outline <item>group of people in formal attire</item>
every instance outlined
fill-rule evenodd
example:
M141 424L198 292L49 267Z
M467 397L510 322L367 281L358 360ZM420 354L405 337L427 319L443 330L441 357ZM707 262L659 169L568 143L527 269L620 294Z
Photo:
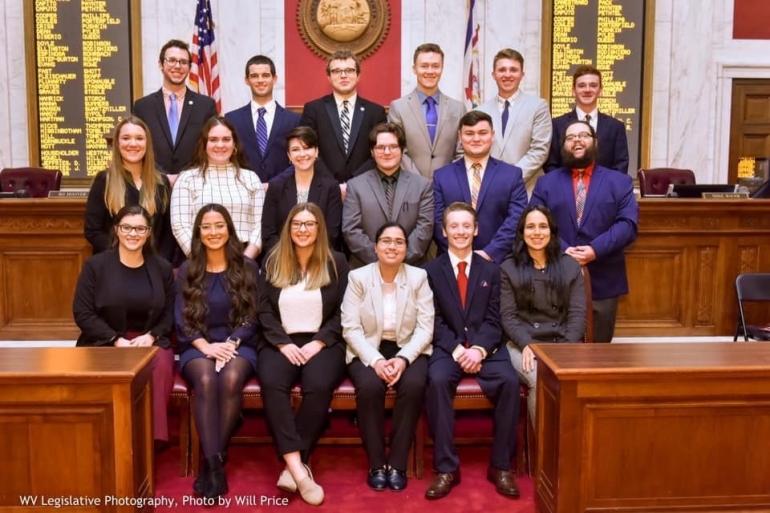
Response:
M111 163L94 178L86 209L85 235L95 249L78 280L73 309L81 334L77 345L159 346L153 361L154 438L168 440L167 413L177 351L179 371L195 391L193 411L205 461L192 488L203 497L216 497L227 492L226 464L229 440L241 417L241 391L248 377L257 374L263 395L266 419L284 467L276 486L318 506L325 497L310 468L312 450L326 427L333 392L347 374L356 387L357 421L370 467L365 480L371 489L402 491L407 485L407 459L418 419L425 408L434 442L434 478L424 494L429 500L444 497L460 482L459 459L453 441L453 397L461 377L472 374L494 405L494 436L487 477L498 492L510 498L520 495L512 471L520 378L530 384L529 415L534 421L536 368L530 342L580 342L585 336L586 308L593 308L595 342L611 341L618 298L627 292L623 249L635 239L638 212L629 175L624 126L596 110L602 76L595 68L580 66L574 75L576 110L552 121L545 101L519 91L524 63L521 54L508 48L496 54L492 68L499 95L472 112L438 89L445 56L436 44L422 44L413 55L418 88L384 108L357 95L360 61L347 50L330 56L325 70L333 93L305 105L301 116L282 108L271 96L277 79L274 62L261 54L248 60L244 76L253 96L250 104L218 117L212 100L185 88L191 58L186 43L172 39L159 52L163 88L137 101L132 114L115 125ZM386 444L385 395L395 390L392 431ZM298 410L292 408L291 389L300 383L303 397ZM589 274L593 305L586 305L584 290Z

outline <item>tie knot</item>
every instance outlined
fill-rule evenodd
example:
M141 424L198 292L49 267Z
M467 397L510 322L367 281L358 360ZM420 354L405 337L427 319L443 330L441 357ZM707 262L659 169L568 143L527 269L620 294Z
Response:
M347 109L349 105L349 100L343 100L343 108Z
M504 105L505 109L508 109L510 105L510 101L509 100L505 100Z
M467 262L463 261L461 261L457 264L459 273L465 274L467 266Z
M177 98L176 94L172 92L172 93L169 94L169 97L170 101L174 102L178 99Z
M258 112L259 116L264 116L266 113L266 108L264 107L260 107L259 109L258 107Z
M587 114L585 117L585 121L588 123L590 123L592 118L590 114Z
M427 96L424 102L430 106L435 104L436 102L436 100L431 96Z
M473 163L471 166L472 171L475 173L476 173L480 172L481 168L481 164L479 163Z

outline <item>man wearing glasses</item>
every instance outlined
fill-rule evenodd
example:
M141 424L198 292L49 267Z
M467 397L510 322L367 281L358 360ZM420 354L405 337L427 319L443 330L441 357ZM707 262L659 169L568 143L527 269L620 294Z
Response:
M594 326L594 342L610 342L613 338L618 298L628 293L624 249L636 239L638 220L638 206L634 196L632 179L627 175L602 166L597 161L597 137L592 126L584 121L573 120L561 135L563 142L561 156L563 167L553 170L538 180L530 203L546 206L552 213L559 232L562 249L590 272Z
M433 228L433 212L434 204L431 182L420 175L401 169L401 162L406 143L404 132L399 125L392 123L380 123L370 133L368 139L375 167L348 181L347 194L343 204L342 231L352 256L351 263L355 267L377 261L375 250L375 238L377 230L387 222L396 222L405 228L408 238L406 262L413 265L422 263L431 240Z
M203 125L209 118L217 114L215 104L211 98L196 93L186 87L185 83L190 71L191 55L188 46L185 42L171 39L160 50L159 65L163 78L161 89L135 101L132 112L142 119L149 127L157 166L168 175L172 186L178 173L190 163Z
M352 177L370 168L371 164L367 135L376 124L386 121L384 108L359 96L356 89L360 78L360 61L350 50L340 50L331 55L327 62L326 71L333 93L307 103L304 107L300 125L309 126L315 130L319 139L319 162L341 183L345 183Z

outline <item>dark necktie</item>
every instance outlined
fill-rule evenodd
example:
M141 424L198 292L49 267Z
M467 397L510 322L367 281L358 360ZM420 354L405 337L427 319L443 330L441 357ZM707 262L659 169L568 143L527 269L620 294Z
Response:
M458 289L461 301L462 307L465 308L466 300L467 296L468 280L466 273L467 262L462 261L457 264L458 268L457 281Z
M384 190L385 194L386 202L388 206L388 217L392 216L396 184L396 179L392 176L387 176L383 178L384 182Z
M266 122L265 120L266 108L260 107L258 110L258 119L256 125L256 132L258 147L261 155L264 157L266 152L268 139Z
M590 126L591 122L591 118L592 119L590 114L586 114L585 117L585 122L589 124Z
M432 144L435 140L438 117L434 98L429 96L425 99L426 107L426 125L430 138Z
M169 101L168 120L170 132L172 140L172 147L175 143L178 131L179 123L179 117L177 101L177 97L175 93L170 93L169 97Z
M504 137L506 130L507 125L509 118L509 113L510 101L506 100L504 104L504 109L502 115L502 134Z
M345 152L347 154L349 146L349 140L351 128L350 121L349 101L344 99L342 111L340 115L340 119L342 130L342 135Z
M575 198L576 202L576 218L578 226L581 224L582 218L584 211L586 199L586 190L584 182L584 171L579 171L578 178L576 188Z

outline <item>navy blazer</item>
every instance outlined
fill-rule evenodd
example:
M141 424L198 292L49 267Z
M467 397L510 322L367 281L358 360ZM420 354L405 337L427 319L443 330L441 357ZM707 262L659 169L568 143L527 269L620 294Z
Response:
M490 157L482 181L477 205L478 225L478 234L474 240L473 249L483 250L499 265L512 248L520 215L527 204L527 195L520 168ZM433 176L434 198L434 238L441 252L447 251L447 241L443 234L442 218L444 209L452 203L457 201L471 203L471 196L464 159L462 158L437 170Z
M340 183L344 183L352 177L374 167L370 161L369 134L374 126L387 120L384 108L380 105L367 100L358 95L352 113L348 152L345 152L337 107L334 96L330 94L305 104L300 124L314 129L318 135L319 145L319 160L327 170L331 172Z
M628 143L624 123L612 117L599 112L597 124L598 154L595 162L601 166L627 174L629 163ZM558 168L562 167L561 151L563 143L563 134L569 124L578 119L574 109L569 112L553 119L553 125L552 140L548 159L544 167L546 173Z
M209 118L217 114L214 100L207 96L198 94L187 88L179 124L176 141L172 141L167 116L162 89L141 98L134 103L132 112L147 124L151 134L156 165L165 173L176 174L189 167L203 126Z
M265 199L262 215L262 254L267 255L269 251L279 240L281 231L290 211L297 203L297 191L294 166L270 180ZM317 204L324 214L329 240L334 248L339 246L341 224L342 220L342 201L340 187L335 178L324 171L315 170L308 193L308 201Z
M229 112L225 116L234 126L242 145L248 168L256 172L262 182L267 182L287 168L290 164L287 153L286 135L299 124L300 115L283 108L280 104L276 103L276 109L269 135L265 155L260 155L255 128L256 120L252 117L251 102L244 106Z
M502 345L502 328L500 322L500 272L497 266L474 253L471 262L465 309L461 305L457 282L449 256L445 253L428 263L425 267L431 287L434 293L435 314L434 335L434 357L438 356L437 351L443 351L451 356L456 347L465 344L482 346L490 357Z
M571 169L561 168L538 178L530 203L544 205L550 209L558 226L562 248L580 245L590 245L596 253L596 260L588 264L591 278L592 297L598 300L616 297L628 293L624 249L636 239L639 210L633 191L632 179L628 176L601 166L595 166L589 185L581 226L577 227L575 199Z

